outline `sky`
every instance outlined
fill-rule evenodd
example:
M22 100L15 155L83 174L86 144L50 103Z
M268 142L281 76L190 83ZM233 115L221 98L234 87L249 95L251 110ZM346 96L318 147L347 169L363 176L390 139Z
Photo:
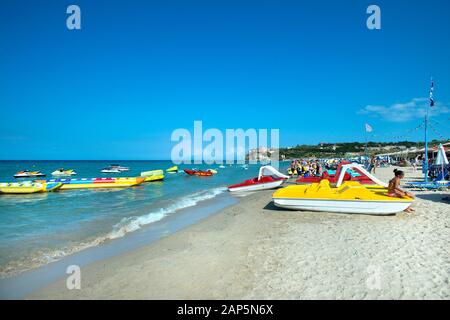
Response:
M337 1L187 0L171 1L104 0L42 1L5 0L0 11L0 159L169 159L171 150L176 143L171 141L171 134L177 127L193 131L194 120L203 121L203 129L280 129L280 146L326 142L365 141L364 123L369 123L373 128L367 139L374 141L423 140L422 121L432 76L435 82L434 94L436 105L431 112L430 139L449 138L450 96L450 2L446 0L411 1L351 0ZM369 30L366 25L368 5L377 4L381 10L381 30ZM73 3L81 8L81 30L68 30L66 9Z

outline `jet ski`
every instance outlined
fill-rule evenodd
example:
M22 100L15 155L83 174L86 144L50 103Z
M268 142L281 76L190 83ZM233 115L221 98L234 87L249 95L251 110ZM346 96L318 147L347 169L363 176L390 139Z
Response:
M69 176L78 174L73 170L71 169L65 170L64 168L60 168L60 169L53 171L52 174L54 176Z
M47 176L39 171L34 171L24 170L17 172L14 176L14 178L24 178L39 177L43 177Z

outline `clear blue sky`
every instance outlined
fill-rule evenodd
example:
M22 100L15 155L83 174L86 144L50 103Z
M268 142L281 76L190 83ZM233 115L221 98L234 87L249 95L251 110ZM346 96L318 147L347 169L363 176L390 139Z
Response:
M388 1L255 1L240 0L118 1L79 0L73 1L37 1L5 0L0 11L0 159L169 159L172 146L170 135L175 128L192 128L194 120L202 120L205 128L279 128L281 146L309 143L364 140L364 122L370 123L374 129L372 140L393 140L419 124L423 101L427 97L430 77L434 75L437 106L433 118L441 124L435 126L447 139L450 111L450 2L446 0L411 1L404 0ZM382 30L371 31L366 28L366 7L374 3L381 7ZM71 31L66 28L66 7L75 3L81 7L81 30ZM421 140L423 132L414 132L400 139ZM440 137L431 131L431 139Z

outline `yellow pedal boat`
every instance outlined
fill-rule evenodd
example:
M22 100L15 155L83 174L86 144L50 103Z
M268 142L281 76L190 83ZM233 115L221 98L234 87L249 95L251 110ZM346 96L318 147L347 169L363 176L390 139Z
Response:
M340 187L332 188L328 180L323 180L319 183L315 183L310 185L293 185L276 191L273 195L274 206L295 210L318 211L340 213L356 213L378 215L383 215L394 214L402 211L409 207L412 203L413 199L406 197L401 198L388 196L385 188L375 189L369 189L355 181L344 182Z
M141 177L143 177L145 178L144 182L146 182L159 181L164 179L164 171L162 170L153 170L151 171L141 172Z

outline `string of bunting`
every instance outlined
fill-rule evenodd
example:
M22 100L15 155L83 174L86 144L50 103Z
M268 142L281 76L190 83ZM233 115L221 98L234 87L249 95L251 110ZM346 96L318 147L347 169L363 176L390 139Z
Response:
M440 139L441 140L448 140L448 138L444 138L437 130L438 129L434 129L436 128L430 124L429 125L429 126L432 130Z
M431 119L429 119L429 121L435 123L437 125L439 125L445 127L447 130L448 126L447 124L443 124L435 120Z
M412 134L412 133L417 131L422 128L423 128L424 124L424 122L423 120L420 124L413 128L407 130L405 133L396 135L392 135L392 133L379 134L375 134L371 135L374 137L384 137L388 136L395 140L405 138Z

